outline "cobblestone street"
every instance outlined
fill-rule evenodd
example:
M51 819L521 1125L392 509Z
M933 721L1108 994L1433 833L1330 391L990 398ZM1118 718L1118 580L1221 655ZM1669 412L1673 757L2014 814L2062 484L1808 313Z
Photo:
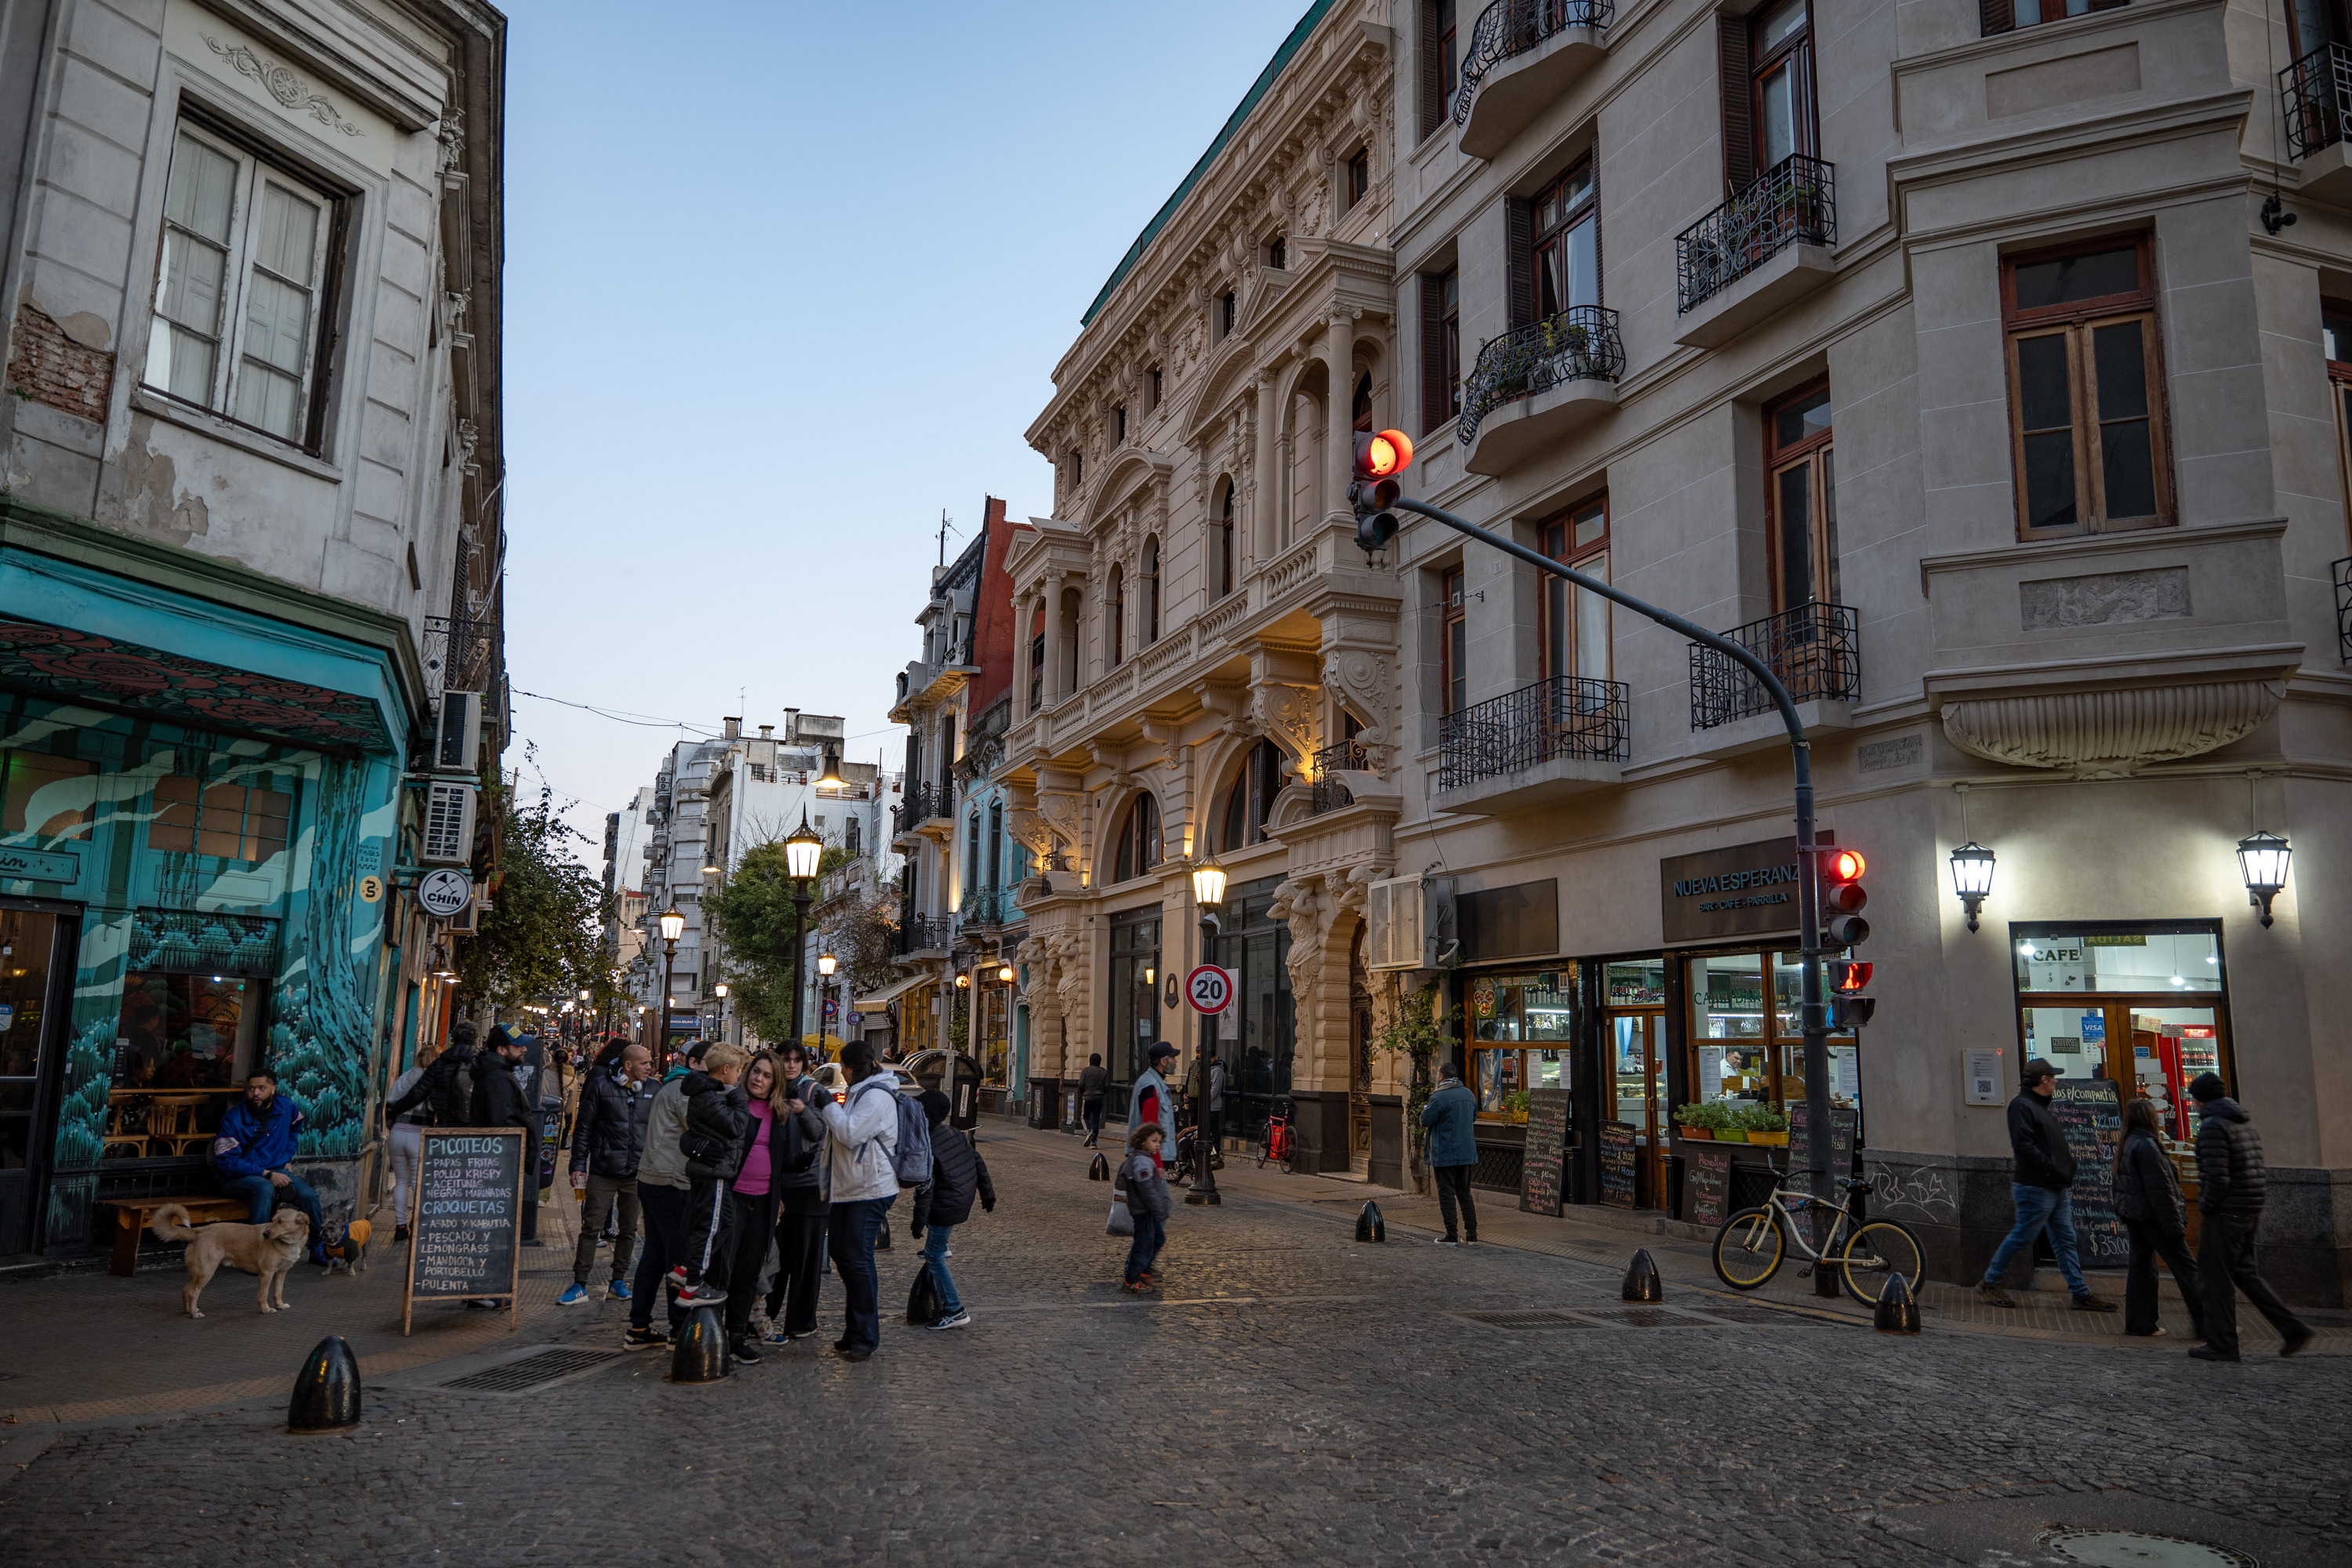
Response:
M1670 1281L1666 1312L1625 1310L1615 1264L1501 1246L1444 1249L1401 1225L1385 1246L1355 1245L1345 1211L1258 1194L1279 1190L1238 1168L1223 1208L1176 1210L1158 1298L1123 1299L1113 1284L1122 1244L1101 1234L1108 1195L1068 1140L993 1131L983 1145L1003 1201L956 1236L955 1274L975 1324L961 1333L917 1332L898 1321L916 1257L903 1232L883 1263L884 1347L854 1367L822 1351L840 1321L832 1289L822 1333L709 1388L666 1385L667 1356L614 1354L538 1393L459 1393L436 1386L533 1347L616 1348L625 1308L544 1305L567 1275L561 1243L532 1253L524 1321L510 1336L470 1314L404 1343L396 1335L397 1255L382 1243L365 1282L295 1278L288 1318L253 1314L248 1277L224 1272L198 1324L177 1318L178 1269L31 1281L0 1294L14 1415L0 1435L0 1537L13 1563L2040 1563L2045 1529L2118 1525L2230 1544L2266 1566L2341 1563L2352 1476L2339 1436L2352 1360L2335 1352L2206 1367L2157 1347L1962 1331L1936 1321L1916 1340ZM370 1373L364 1425L347 1437L285 1436L284 1392L308 1348L330 1330L352 1335ZM71 1385L140 1404L100 1415L60 1391Z

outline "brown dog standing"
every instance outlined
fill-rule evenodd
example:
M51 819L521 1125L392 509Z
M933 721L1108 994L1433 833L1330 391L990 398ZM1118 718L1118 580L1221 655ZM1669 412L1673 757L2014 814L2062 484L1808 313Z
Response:
M183 1292L184 1310L190 1318L202 1318L199 1303L202 1291L225 1262L259 1276L258 1304L265 1314L287 1308L283 1280L308 1249L309 1220L299 1210L290 1208L276 1213L267 1226L218 1222L195 1228L184 1205L171 1204L158 1207L149 1228L159 1239L186 1241L187 1280Z

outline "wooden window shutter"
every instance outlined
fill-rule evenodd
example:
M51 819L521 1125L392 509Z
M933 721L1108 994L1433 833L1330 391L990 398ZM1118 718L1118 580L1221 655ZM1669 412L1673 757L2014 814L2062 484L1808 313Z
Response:
M1422 432L1427 433L1452 417L1451 393L1444 361L1444 278L1438 274L1423 274L1421 279Z
M1733 194L1746 188L1756 177L1751 77L1750 26L1746 17L1718 17L1718 40L1723 149L1726 184Z
M1981 35L1989 37L2012 30L2014 25L2013 0L1979 0Z
M1507 197L1507 303L1511 329L1531 324L1537 318L1533 265L1533 203L1529 198Z
M1419 139L1424 140L1439 127L1448 108L1443 101L1444 94L1437 0L1418 0L1419 18L1417 54L1420 88Z

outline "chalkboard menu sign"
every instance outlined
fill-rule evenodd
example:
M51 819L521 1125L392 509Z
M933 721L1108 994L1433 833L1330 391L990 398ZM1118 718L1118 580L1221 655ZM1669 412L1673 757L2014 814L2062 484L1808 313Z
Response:
M529 1129L427 1129L423 1131L410 1220L411 1244L403 1309L403 1333L409 1332L413 1303L422 1300L504 1298L512 1321L519 1279L522 1184Z
M1685 1143L1684 1221L1702 1226L1718 1226L1727 1215L1731 1157L1727 1149L1709 1148L1696 1141Z
M1637 1205L1637 1130L1629 1123L1612 1121L1601 1123L1599 1143L1601 1201L1605 1205L1631 1209Z
M1523 1168L1523 1186L1520 1209L1556 1216L1561 1213L1561 1188L1570 1111L1570 1094L1566 1089L1540 1088L1530 1090Z
M1807 1192L1810 1176L1810 1148L1808 1130L1808 1103L1801 1099L1792 1099L1786 1103L1786 1114L1790 1123L1790 1139L1787 1148L1787 1190L1798 1193ZM1832 1152L1828 1177L1832 1187L1827 1196L1838 1200L1843 1196L1834 1183L1852 1176L1857 1126L1857 1111L1851 1106L1832 1107Z
M2076 1167L2072 1191L2072 1213L2081 1263L2090 1266L2119 1265L2129 1262L2129 1236L2114 1211L2114 1158L2121 1135L2120 1095L2116 1079L2058 1078L2051 1109L2060 1124Z

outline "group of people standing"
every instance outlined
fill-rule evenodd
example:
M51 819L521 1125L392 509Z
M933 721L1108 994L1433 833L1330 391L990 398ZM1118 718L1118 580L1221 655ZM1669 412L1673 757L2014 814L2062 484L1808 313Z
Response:
M736 1360L756 1364L763 1345L782 1345L817 1333L818 1292L828 1258L843 1281L847 1310L835 1352L851 1362L866 1360L880 1343L876 1243L902 1189L913 1191L913 1227L946 1310L929 1327L951 1331L970 1324L947 1265L947 1239L977 1201L992 1211L996 1198L984 1164L968 1135L947 1127L949 1101L935 1090L914 1091L861 1040L848 1043L837 1066L819 1066L800 1045L753 1052L728 1043L697 1044L657 1086L645 1047L610 1037L584 1074L572 1137L571 1174L583 1204L573 1283L558 1304L584 1303L605 1217L618 1208L606 1298L629 1301L628 1348L666 1346L696 1308L719 1308ZM902 1184L899 1152L912 1125L927 1135L931 1158L919 1181ZM652 1310L664 1298L667 1321L656 1331ZM646 1246L630 1270L640 1222ZM754 1309L764 1304L767 1326L755 1329Z

